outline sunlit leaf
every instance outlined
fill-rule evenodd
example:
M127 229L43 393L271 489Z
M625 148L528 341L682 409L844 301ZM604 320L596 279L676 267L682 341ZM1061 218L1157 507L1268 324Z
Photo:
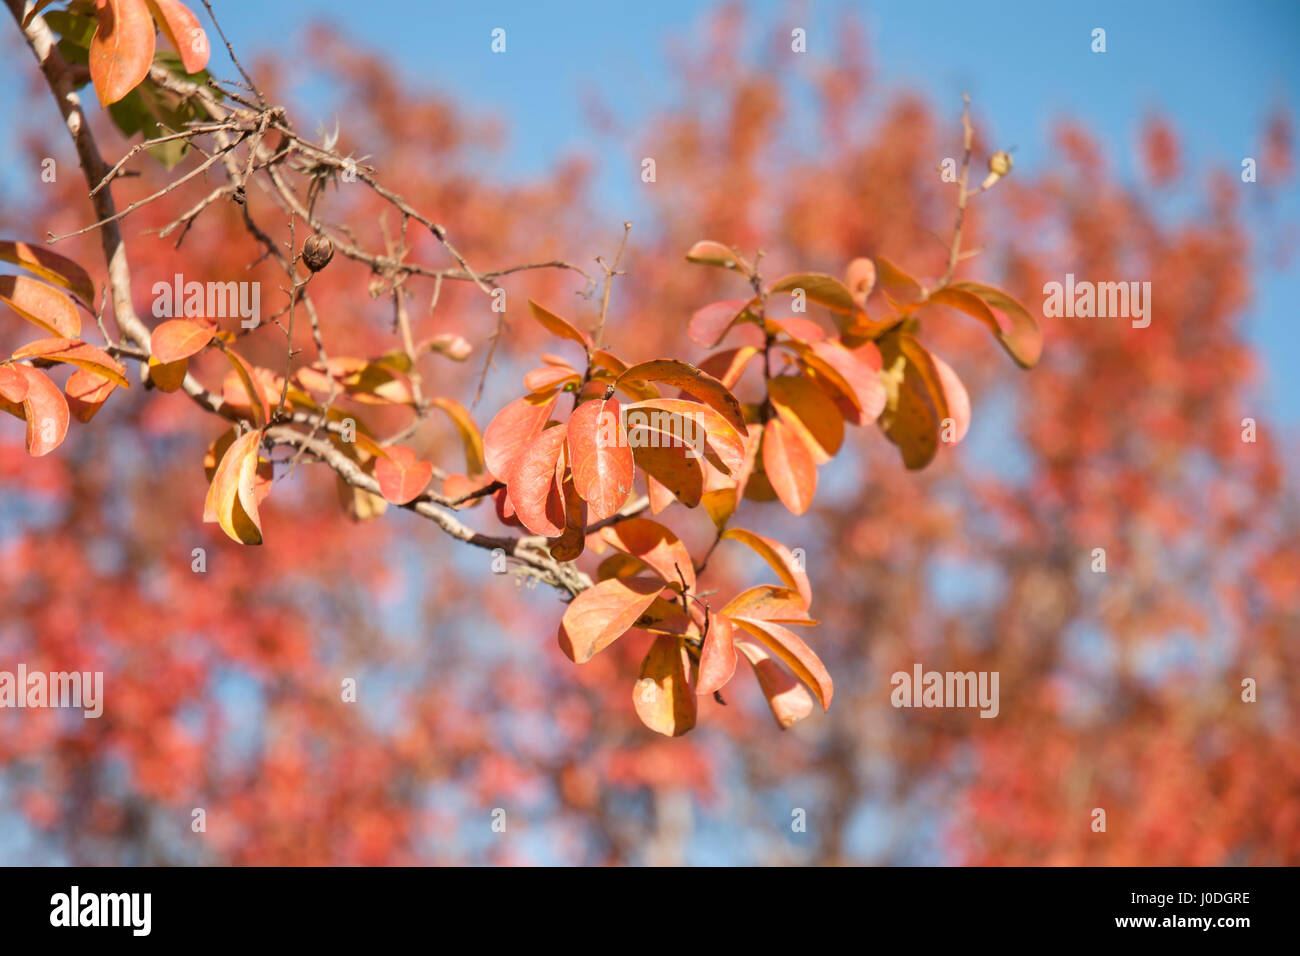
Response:
M386 455L376 460L374 472L383 497L391 503L402 505L411 501L424 491L432 477L433 467L431 463L419 460L413 450L407 447L394 445L386 448Z
M635 557L657 573L670 585L678 585L681 579L685 580L687 588L693 590L695 586L695 573L690 554L675 533L663 525L650 519L634 517L600 530L601 538L620 551Z
M810 607L812 599L811 587L808 577L801 564L784 544L771 538L759 535L745 528L732 528L723 533L722 538L741 542L751 548L764 559L788 587L797 591L806 607Z
M203 70L207 65L209 54L207 38L196 16L178 0L147 0L149 8L157 24L181 58L181 63L186 73L192 74Z
M990 330L1015 361L1024 368L1034 367L1041 355L1043 342L1040 324L1022 305L1001 290L975 282L956 282L932 294L929 301L938 304L948 305L977 318Z
M767 384L769 398L780 419L803 440L816 463L828 462L838 451L844 438L844 421L833 401L805 375L771 377Z
M506 405L492 420L483 433L484 458L487 469L497 480L503 480L509 464L529 440L545 425L556 402L556 394L527 395Z
M0 276L0 300L7 304L20 316L56 336L72 339L79 337L81 330L80 316L72 299L48 284L26 276Z
M725 615L710 611L708 632L705 636L700 656L696 694L711 694L719 690L729 682L734 673L737 663L737 654L733 639L733 628L730 619Z
M565 529L565 504L558 466L564 450L567 431L566 425L561 424L544 430L530 439L508 466L503 477L511 505L519 519L532 533L550 537L559 537Z
M661 383L679 388L713 408L742 435L745 431L745 422L739 402L720 381L690 363L673 359L659 359L637 364L619 376L618 383L630 380Z
M611 578L581 592L568 606L563 616L558 635L560 647L569 658L577 663L584 663L634 626L642 614L654 601L664 586L661 580L647 578Z
M828 709L833 696L833 684L829 673L819 658L799 637L782 625L773 621L734 616L733 622L748 632L788 667L804 682L817 698L824 710Z
M90 45L89 56L90 73L101 104L105 106L120 100L145 79L152 63L155 46L155 28L146 0L98 0L96 11L98 26Z
M650 729L670 737L680 736L694 727L697 715L697 703L689 681L690 659L680 638L665 635L657 637L644 658L638 679L633 689L633 703L639 719Z
M0 240L0 259L17 264L43 279L67 289L77 296L88 306L93 306L95 297L95 287L88 273L80 265L60 255L40 247L35 247L23 242ZM80 334L78 329L73 335Z
M798 515L806 512L814 498L817 481L816 464L804 440L779 418L773 418L765 425L762 446L763 471L776 495L791 512Z
M577 492L589 504L591 521L598 521L611 516L626 502L633 485L634 460L621 419L621 407L616 399L597 399L580 404L570 417L568 425L568 459Z
M545 329L556 336L574 341L583 346L584 350L590 351L593 346L590 336L576 328L566 320L546 309L536 302L530 299L529 303L530 311L534 319Z
M855 304L849 289L840 280L828 275L817 273L802 273L785 276L773 283L770 292L792 292L797 289L802 289L808 300L820 304L840 313L849 313L853 311Z
M186 319L172 319L162 323L155 328L151 336L150 349L160 364L170 364L190 357L202 350L214 337L216 329L212 324Z
M39 358L48 361L71 364L95 373L123 388L129 388L124 367L102 350L85 342L59 337L51 337L29 343L13 353L13 359Z
M735 639L734 644L750 663L754 671L762 692L779 726L784 730L813 713L814 701L805 686L783 669L761 645L754 641Z

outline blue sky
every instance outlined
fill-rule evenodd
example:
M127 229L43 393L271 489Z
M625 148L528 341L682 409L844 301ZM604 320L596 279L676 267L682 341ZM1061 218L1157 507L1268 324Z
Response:
M1144 117L1157 110L1171 117L1185 141L1185 167L1195 178L1215 167L1239 168L1242 157L1256 154L1263 119L1280 103L1294 112L1300 101L1300 2L1291 0L1106 0L1084 4L1022 0L957 3L951 0L793 3L757 0L748 4L756 30L784 22L807 29L809 56L830 55L836 43L835 25L846 10L855 11L867 27L868 56L879 88L920 90L940 112L955 112L962 91L969 91L996 142L1015 145L1017 167L1033 173L1052 160L1048 147L1051 125L1063 115L1080 119L1109 147L1108 154L1121 173L1134 174L1136 133ZM492 171L507 178L541 175L564 155L585 154L596 162L596 195L610 222L644 219L634 166L615 141L591 135L583 105L593 89L629 128L685 95L672 73L669 43L690 40L713 4L683 0L450 3L439 0L274 0L216 0L213 5L238 51L267 51L313 18L331 20L359 42L388 51L411 81L455 98L467 110L502 121L508 140ZM1270 270L1262 255L1247 329L1267 360L1266 416L1293 426L1300 421L1300 378L1289 371L1300 363L1300 337L1293 333L1292 303L1300 300L1300 270ZM1300 223L1300 194L1294 186L1268 211L1274 222ZM319 90L304 87L303 100L321 111L302 126L335 119ZM18 107L14 89L0 83L0 116ZM1091 31L1098 26L1107 30L1107 53L1091 52ZM214 71L234 75L222 49L214 41ZM491 52L491 31L506 29L507 53ZM0 160L9 168L17 145L0 145ZM737 37L738 46L748 49L752 37Z
M782 21L807 29L809 55L830 55L835 45L834 25L846 9L856 11L867 27L868 59L885 89L919 89L941 111L953 111L967 90L999 143L1015 144L1017 166L1033 173L1052 160L1048 147L1051 125L1063 115L1080 119L1106 144L1114 165L1125 175L1135 175L1137 132L1144 117L1157 110L1171 117L1185 142L1184 165L1197 182L1214 166L1239 169L1242 157L1256 154L1264 118L1281 103L1294 112L1300 98L1300 1L1120 0L1082 4L1012 0L957 4L948 0L789 4L760 0L749 5L761 30ZM596 196L612 223L643 216L633 168L617 143L593 136L584 120L584 96L594 88L629 127L683 96L666 51L672 41L688 40L712 5L674 0L616 3L576 0L567 2L449 3L420 0L277 0L272 4L222 0L214 5L238 50L262 50L313 16L332 20L358 41L390 51L410 80L451 95L467 109L503 120L508 139L495 171L508 178L540 175L566 154L584 154L597 160ZM1292 303L1300 300L1300 269L1283 273L1265 266L1261 254L1254 302L1246 326L1268 361L1267 417L1293 427L1300 419L1300 343ZM1300 194L1293 186L1270 214L1277 221L1300 222ZM1097 26L1106 29L1107 53L1092 53L1091 32ZM506 29L507 54L491 53L491 31Z

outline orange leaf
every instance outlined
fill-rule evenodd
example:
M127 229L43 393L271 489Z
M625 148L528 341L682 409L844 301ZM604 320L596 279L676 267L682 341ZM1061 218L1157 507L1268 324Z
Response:
M571 561L580 556L585 547L585 532L587 521L587 506L578 494L571 477L564 481L562 488L565 520L563 534L549 542L549 548L553 557L561 561Z
M643 421L650 427L676 436L680 443L684 442L727 475L735 475L743 465L745 453L744 433L737 433L730 423L711 407L701 403L679 399L656 398L630 404L624 408L624 419L629 430Z
M483 473L486 467L485 462L483 439L467 409L456 401L447 398L435 397L428 402L432 405L439 408L450 417L459 434L464 448L467 469L470 475L478 475Z
M1001 290L975 282L957 282L937 291L930 296L929 302L952 306L977 318L993 333L1004 348L1018 364L1025 368L1032 368L1040 358L1043 342L1041 329L1037 320L1018 302Z
M214 337L216 330L214 326L208 324L185 319L173 319L161 323L151 334L151 352L157 359L159 364L169 364L192 356L204 348Z
M113 382L91 371L84 369L77 369L67 380L65 391L71 414L83 423L89 422L111 394L115 386Z
M26 387L21 404L5 402L2 406L12 414L26 420L26 448L33 457L40 457L54 450L65 438L69 422L69 408L64 395L52 381L39 370L23 365L11 366L25 380Z
M566 524L565 505L560 471L567 430L564 423L544 430L531 439L509 465L504 476L510 503L519 519L530 532L550 538L561 536Z
M616 399L595 399L578 406L571 416L568 425L568 458L577 492L590 506L590 520L599 521L611 516L626 502L633 485L634 460L620 416L621 407Z
M103 350L82 341L58 337L51 337L29 343L13 353L13 359L39 358L44 360L71 364L95 373L123 388L129 388L129 383L125 376L125 369Z
M164 364L159 362L156 357L151 355L148 365L150 379L159 390L169 393L177 391L183 384L188 368L188 359L182 359L178 361Z
M20 316L56 336L74 339L80 335L81 321L73 300L63 293L47 284L25 276L0 276L0 300L6 303Z
M751 664L762 691L779 726L785 729L812 713L814 701L804 686L778 665L761 645L748 640L736 639L735 645Z
M854 310L855 302L849 289L840 280L828 275L817 273L800 273L786 276L776 281L771 287L771 292L792 292L797 289L802 289L808 300L820 304L840 313L850 313Z
M732 617L744 617L774 621L785 624L797 624L803 626L813 626L819 622L808 617L808 603L800 591L768 584L749 588L734 597L723 607L722 612Z
M886 435L900 450L906 467L913 470L924 468L934 457L937 450L941 415L920 368L906 357L901 333L891 332L879 341L886 372L888 404L879 422Z
M680 585L679 569L688 589L695 588L695 572L689 552L677 536L668 528L653 520L637 517L625 520L601 530L601 538L620 551L639 559L670 585Z
M830 461L840 448L844 437L844 421L833 401L805 375L772 377L767 384L768 396L778 415L803 441L815 462L824 463Z
M638 679L633 690L633 702L638 717L650 729L670 737L682 735L694 727L697 714L695 694L691 691L689 678L690 660L683 643L679 637L665 635L657 637L644 658Z
M746 429L744 418L739 402L720 381L697 367L686 362L672 359L659 359L637 364L628 369L619 376L616 386L627 380L650 382L659 382L679 388L713 408L743 436Z
M593 344L589 336L576 328L564 319L546 309L530 298L529 305L532 316L546 330L559 337L569 339L578 343L588 352L593 348Z
M560 647L569 658L577 663L584 663L630 629L657 598L664 586L662 581L646 578L611 578L581 592L568 606L563 616L558 634Z
M720 242L709 240L702 240L695 243L686 254L686 259L695 263L730 269L746 273L750 272L750 266L745 260Z
M733 629L731 621L727 616L710 611L708 632L705 637L699 663L697 694L712 694L727 684L733 675L737 662L737 655L733 637Z
M795 515L804 514L810 506L815 493L817 480L816 464L805 442L779 418L773 418L765 425L762 446L763 471L779 499Z
M824 710L828 709L833 696L833 683L824 665L813 651L796 635L780 624L771 621L737 616L733 622L746 630L793 671L804 682L817 698Z
M205 504L204 521L209 522L215 520L230 538L242 544L259 545L263 540L255 486L259 464L258 449L262 435L259 429L242 434L233 440L215 469Z
M386 449L386 455L376 460L375 475L384 498L394 504L404 505L418 496L427 486L432 477L433 467L431 463L418 460L413 450L404 446L391 446Z
M750 547L767 562L787 586L796 590L804 603L805 607L810 607L812 599L810 583L806 573L791 551L783 543L742 528L732 528L721 534L722 538L738 541Z
M0 365L0 398L15 405L20 404L24 399L28 390L28 383L26 377L19 368L8 365Z
M485 462L488 472L498 480L503 480L510 463L534 435L542 429L556 403L556 394L525 396L506 405L488 425L483 434L483 442Z
M89 47L89 69L101 105L107 106L122 99L147 77L153 59L155 44L155 27L145 0L98 0L96 14L98 25Z
M71 260L50 251L21 242L4 240L0 242L0 259L17 264L45 280L60 286L74 293L88 306L93 304L95 296L94 284L86 270ZM80 334L79 329L72 334Z
M196 16L183 4L175 0L147 0L148 6L160 28L180 57L184 70L191 74L201 71L207 65L209 54L207 38Z

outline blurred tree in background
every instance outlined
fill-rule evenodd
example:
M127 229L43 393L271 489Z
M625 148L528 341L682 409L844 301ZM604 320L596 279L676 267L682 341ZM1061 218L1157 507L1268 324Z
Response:
M967 384L978 412L969 442L914 473L875 429L854 430L803 519L769 507L745 523L803 550L815 595L817 649L837 679L836 704L782 734L750 681L730 685L726 707L702 700L701 728L682 740L647 733L627 695L650 637L631 634L579 669L555 651L559 596L490 572L488 553L466 550L400 509L362 527L340 512L333 476L304 466L281 478L263 513L281 532L246 550L200 520L206 486L197 468L215 425L181 396L122 395L55 455L29 460L18 425L0 427L0 658L47 670L103 669L112 706L91 722L54 711L0 713L0 853L6 862L291 864L758 862L762 863L1227 864L1300 862L1297 619L1300 549L1293 489L1252 391L1259 363L1240 328L1264 238L1248 235L1232 169L1193 180L1179 165L1177 134L1154 119L1143 144L1149 180L1124 184L1085 129L1061 126L1051 168L1013 175L966 217L967 247L985 249L957 275L981 271L1035 310L1045 284L1064 275L1151 278L1156 319L1145 330L1111 319L1046 319L1044 356L1033 375L1013 374L979 325L953 313L928 319L926 334ZM960 127L913 96L879 93L861 55L868 38L846 21L837 57L820 63L813 103L795 94L771 51L734 49L737 11L724 9L681 60L684 104L656 120L653 146L614 119L604 132L659 160L654 222L634 224L610 316L609 347L634 360L681 353L687 319L703 304L735 293L723 272L683 267L682 253L702 235L763 252L769 273L811 268L838 275L848 259L885 253L918 276L943 273L954 197L936 163L960 152ZM502 185L477 172L499 131L405 85L384 58L320 27L306 38L314 59L342 84L340 149L369 157L417 209L433 210L474 263L607 258L621 228L588 195L592 171L577 160L536 181ZM191 263L277 288L284 277L251 257L237 208L212 207L180 247L148 235L212 187L197 180L125 221L137 276L166 279ZM69 233L89 221L84 184L47 94L33 86L31 111L13 121L35 168L49 156L66 172L41 192L12 196L0 211L0 235ZM1001 714L891 708L889 675L913 666L1001 673ZM332 332L342 354L376 354L392 344L392 303L358 298L368 270L341 258L311 284L321 308L353 318ZM495 320L473 289L447 286L435 311L413 310L419 336L459 333L482 352ZM546 338L514 308L477 419L502 405ZM588 325L598 310L570 273L527 273L503 280L513 299L563 303ZM330 215L384 234L383 205L368 190L330 193ZM461 449L454 427L435 419L420 435L420 455L453 469ZM276 56L252 70L275 103L300 79L300 58ZM743 588L755 567L746 555L720 549L710 573ZM439 390L472 395L479 364L440 364ZM141 164L142 177L117 184L123 206L168 182L162 169ZM708 516L674 509L674 528L691 542L709 541ZM1269 132L1271 169L1290 167L1289 128L1282 118ZM1156 210L1156 190L1178 191L1191 211L1177 220ZM58 247L90 265L99 251L93 234ZM339 682L358 679L358 705L339 706ZM1259 441L1242 442L1244 417L1259 419ZM191 572L192 548L207 549L207 573ZM1258 681L1259 702L1243 704L1241 681ZM206 810L207 833L190 832L192 809ZM1107 833L1089 829L1095 807L1108 812ZM807 832L791 832L794 810L807 811ZM1106 549L1106 573L1092 571L1094 548ZM506 833L492 831L493 809L506 810Z

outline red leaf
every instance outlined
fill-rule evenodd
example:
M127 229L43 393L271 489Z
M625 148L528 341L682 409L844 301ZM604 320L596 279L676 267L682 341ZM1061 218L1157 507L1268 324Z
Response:
M173 319L161 323L151 334L151 352L160 364L167 364L186 359L202 350L214 337L216 330L214 326L185 319Z
M747 307L756 300L750 299L734 299L715 302L696 311L692 316L688 324L687 334L691 341L706 348L714 348L734 325L752 318L747 311Z
M548 537L558 537L565 529L565 511L561 478L561 457L565 446L566 426L561 424L544 430L530 440L508 466L505 478L509 500L519 519L533 533Z
M413 450L404 446L391 446L386 449L386 456L378 459L375 465L375 475L383 497L391 503L403 505L417 497L427 486L432 477L433 467L431 463L418 460Z
M568 458L578 494L590 504L591 520L598 521L613 515L626 502L633 485L634 458L625 433L620 414L621 407L616 399L597 399L580 404L570 417L568 425Z
M577 663L584 663L630 629L658 596L664 587L662 581L646 578L613 578L601 582L582 592L569 604L563 616L558 635L560 647L569 658Z
M506 405L492 420L483 433L484 458L487 469L497 480L504 480L509 464L533 436L543 428L555 404L557 395L525 396Z
M122 99L147 77L153 59L155 44L155 27L145 0L98 0L96 12L98 25L89 47L89 69L101 105L107 106Z
M778 418L773 418L765 425L762 446L763 471L781 502L795 515L806 513L814 497L817 480L816 465L804 441Z

